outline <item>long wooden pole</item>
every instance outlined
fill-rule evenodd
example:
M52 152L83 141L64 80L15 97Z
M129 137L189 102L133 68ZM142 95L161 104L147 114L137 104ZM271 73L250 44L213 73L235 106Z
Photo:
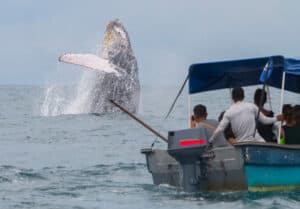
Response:
M168 142L168 139L167 138L163 136L147 124L137 117L131 113L123 107L114 101L113 100L109 100L109 101L124 112L139 123L154 134L164 141L167 142Z

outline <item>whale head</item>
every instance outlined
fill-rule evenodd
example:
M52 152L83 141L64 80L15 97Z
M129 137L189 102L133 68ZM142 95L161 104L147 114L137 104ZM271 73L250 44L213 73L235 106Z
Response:
M102 47L102 52L101 57L108 60L113 64L126 71L126 73L131 74L137 74L138 68L137 64L136 59L133 52L130 41L129 36L127 32L119 19L118 19L111 21L107 24L106 29L103 40Z

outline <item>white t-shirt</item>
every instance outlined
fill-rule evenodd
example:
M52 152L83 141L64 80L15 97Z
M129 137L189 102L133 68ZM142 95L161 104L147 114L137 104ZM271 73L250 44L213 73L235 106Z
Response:
M257 131L255 136L253 137L254 132L255 134L256 124L255 120L257 116L258 108L254 104L241 101L233 104L231 106L225 113L222 120L212 136L209 141L212 142L220 133L224 131L228 124L230 123L234 134L237 139L237 142L250 141L259 141L264 142L264 139L259 135ZM259 118L258 119L261 123L266 124L271 124L276 122L276 117L272 118L264 116L263 114L259 114Z

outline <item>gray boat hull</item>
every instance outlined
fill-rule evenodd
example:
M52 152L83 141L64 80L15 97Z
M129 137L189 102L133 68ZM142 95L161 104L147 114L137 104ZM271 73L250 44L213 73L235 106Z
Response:
M234 146L218 147L207 150L205 159L201 161L197 161L193 164L195 173L189 172L187 175L190 182L184 181L183 174L184 169L182 165L169 155L168 150L152 149L143 149L141 153L145 154L149 172L152 174L154 184L168 184L182 190L189 192L189 189L194 189L192 184L196 177L198 188L192 191L232 191L236 190L261 191L300 189L300 145L281 145L269 143L261 143L249 142L247 143L238 143Z
M199 161L196 167L197 177L198 175L201 186L200 191L222 191L247 190L247 181L243 166L242 149L231 146L225 147L217 147L210 150L211 157L207 160L207 164L204 168ZM148 170L152 175L153 181L155 185L163 184L167 184L175 187L181 190L183 186L181 182L183 177L181 165L171 156L168 154L167 150L153 149L142 149L141 151L144 155L145 153Z

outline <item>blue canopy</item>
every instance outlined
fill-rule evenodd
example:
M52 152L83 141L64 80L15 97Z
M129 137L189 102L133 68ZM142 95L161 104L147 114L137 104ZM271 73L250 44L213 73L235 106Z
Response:
M266 83L272 87L281 88L282 76L283 72L286 72L286 78L285 89L296 93L300 93L300 59L286 58L282 56L272 56L270 57L264 57L248 59L216 62L195 64L191 65L189 69L189 92L190 94L219 89L232 88L239 86L257 85L261 84L259 80L262 70L271 57L273 61L273 70L270 78Z

